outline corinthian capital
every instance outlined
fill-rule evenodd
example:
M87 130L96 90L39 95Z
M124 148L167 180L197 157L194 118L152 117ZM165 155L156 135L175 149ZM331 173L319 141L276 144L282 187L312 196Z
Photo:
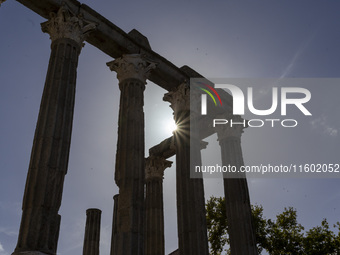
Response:
M145 180L154 179L161 179L162 181L164 174L164 170L172 165L172 162L165 159L166 158L158 157L150 156L150 157L146 159L145 174Z
M146 84L146 81L150 74L152 70L156 68L156 63L142 58L140 54L127 54L120 58L118 58L113 61L107 63L111 71L117 71L117 77L120 83L127 79L136 79Z
M179 111L190 111L190 88L187 83L182 83L175 91L171 91L165 94L162 101L166 101L170 102L170 107L173 109L175 117Z
M49 34L52 41L63 38L67 38L75 41L81 46L90 32L96 28L96 24L91 22L84 19L81 14L77 15L71 12L64 3L60 8L57 13L51 12L49 20L41 24L42 31Z
M1 8L1 4L7 0L0 0L0 6Z

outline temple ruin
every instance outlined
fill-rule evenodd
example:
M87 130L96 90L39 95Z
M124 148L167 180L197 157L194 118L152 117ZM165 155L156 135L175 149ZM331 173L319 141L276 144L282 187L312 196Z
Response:
M242 127L211 128L190 137L190 78L204 77L186 65L179 68L152 50L146 37L136 30L126 33L89 7L74 0L17 0L22 4L48 20L41 24L42 32L49 34L51 41L51 52L43 95L34 138L22 207L22 216L17 245L12 255L21 255L56 254L61 217L59 211L63 190L64 178L67 173L72 127L78 59L85 41L114 59L106 65L117 74L121 93L120 100L117 150L116 155L115 180L120 192L114 196L114 209L112 227L111 255L165 255L163 196L163 178L164 170L172 165L167 159L176 154L176 182L178 238L178 251L171 254L192 255L208 255L208 243L205 212L205 204L203 178L190 178L190 157L193 153L197 160L201 160L202 139L217 133L221 150L222 164L243 165L241 143ZM251 213L247 182L245 176L236 179L224 177L224 185L232 255L250 255L257 254L251 218ZM148 79L169 92L164 95L163 100L170 103L178 129L173 136L159 143L149 150L149 155L145 159L143 94ZM88 209L87 215L83 255L99 255L100 225L101 211L97 209ZM232 114L232 97L223 90L219 93L226 103L223 109L215 109L216 114ZM193 141L198 146L191 147Z

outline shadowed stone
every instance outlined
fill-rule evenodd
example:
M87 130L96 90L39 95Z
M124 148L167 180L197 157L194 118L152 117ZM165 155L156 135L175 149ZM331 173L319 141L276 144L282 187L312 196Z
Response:
M117 194L113 197L114 203L113 213L112 228L111 245L110 255L114 255L117 254L117 250L116 252L117 246L117 228L118 222L117 224L118 205L119 195Z
M83 255L99 255L100 232L101 212L101 210L97 209L88 209L86 212L86 217L87 215L86 222L83 250Z
M205 211L205 206L203 178L190 178L190 156L193 152L195 157L199 162L201 160L200 147L200 140L195 137L190 137L190 89L186 83L179 86L177 90L165 94L163 100L171 103L171 107L174 111L174 118L177 125L177 129L174 133L174 146L176 153L176 183L177 205L178 234L179 246L179 251L181 255L208 255L208 244ZM193 143L196 143L191 152L190 147Z
M146 159L145 178L146 187L145 208L145 234L144 238L145 250L144 255L165 255L164 234L164 222L163 199L163 184L164 170L172 165L172 162L160 157L151 156Z
M252 223L252 219L250 201L248 187L246 177L244 173L232 178L226 173L224 176L224 188L226 203L226 212L228 220L228 231L230 242L231 255L257 255L257 252L255 238L255 234ZM221 149L222 165L227 165L236 166L237 169L244 165L241 146L241 136L243 132L243 125L235 125L231 127L227 125L217 125L216 128L218 139ZM234 122L241 122L242 118L239 116L233 116Z
M155 63L145 60L138 54L125 55L111 62L107 63L111 70L117 72L117 77L119 80L119 87L121 91L118 130L118 138L116 156L115 181L119 188L119 195L117 213L117 232L114 244L116 255L134 255L143 254L144 247L143 242L144 198L144 177L145 173L144 156L145 145L144 136L144 114L143 110L144 100L144 93L146 81L151 71L156 67Z
M57 13L51 13L51 19L42 24L42 30L50 34L52 40L51 53L41 105L34 138L22 207L23 210L17 246L13 254L21 254L25 252L32 254L38 252L49 254L56 254L61 216L57 214L61 204L64 180L67 170L71 137L74 106L76 79L76 72L80 50L87 34L94 26L88 27L89 24L69 11L66 6L62 6Z

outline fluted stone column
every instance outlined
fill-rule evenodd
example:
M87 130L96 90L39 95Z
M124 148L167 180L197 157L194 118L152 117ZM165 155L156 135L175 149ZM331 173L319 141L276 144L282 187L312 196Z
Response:
M101 214L101 210L97 209L88 209L86 212L86 217L87 215L86 222L85 233L84 238L83 255L99 255L100 232Z
M110 255L114 255L117 254L117 244L116 246L117 240L116 242L117 236L117 222L118 206L119 194L116 194L113 198L114 202L113 213L112 228L111 245Z
M119 87L121 91L119 116L118 131L118 139L116 157L115 180L119 188L119 196L117 212L117 237L115 247L117 244L117 255L136 255L143 254L143 229L144 207L144 174L145 169L144 162L144 111L143 113L144 98L143 94L145 89L146 80L151 71L156 66L155 63L145 60L138 54L125 55L111 62L107 63L111 70L117 72L117 77L119 81Z
M164 229L164 222L163 199L163 184L164 170L172 165L172 162L160 157L155 157L151 156L146 159L145 179L146 185L145 210L145 234L144 239L145 251L144 255L165 255Z
M51 48L51 53L41 105L34 138L22 207L23 211L17 246L13 254L36 254L40 252L48 254L56 254L59 231L60 219L58 212L61 204L64 180L67 170L71 137L74 106L77 62L80 51L86 36L89 31L95 28L94 24L89 23L80 17L76 16L64 6L56 13L51 13L49 21L42 23L42 31L49 33L52 41Z
M253 255L257 254L254 229L252 223L251 208L248 187L246 177L244 173L238 173L236 177L235 173L232 179L229 174L224 174L224 188L226 203L226 212L228 220L228 230L230 241L231 255ZM227 166L229 165L234 166L238 169L244 165L241 146L241 137L244 128L242 124L233 124L233 128L228 125L217 125L216 128L219 143L221 148L222 164ZM243 123L242 118L234 115L233 122Z
M205 211L205 206L203 178L190 178L190 156L195 157L198 165L201 165L200 142L197 137L190 137L190 120L190 105L190 90L187 84L183 83L177 90L165 94L163 100L171 102L171 107L174 111L174 118L177 125L177 129L174 133L174 144L176 152L176 181L177 203L178 236L179 242L179 250L181 255L208 255L208 246L206 222ZM190 145L192 147L190 152Z

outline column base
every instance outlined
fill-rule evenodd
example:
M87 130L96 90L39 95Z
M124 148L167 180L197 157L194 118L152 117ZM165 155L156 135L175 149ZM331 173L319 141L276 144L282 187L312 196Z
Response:
M38 251L22 251L20 252L14 252L10 255L50 255L52 254L45 253Z

